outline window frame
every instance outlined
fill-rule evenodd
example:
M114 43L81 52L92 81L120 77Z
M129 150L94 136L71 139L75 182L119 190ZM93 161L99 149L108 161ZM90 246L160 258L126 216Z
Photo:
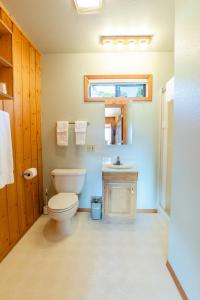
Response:
M120 102L121 100L130 101L152 101L152 74L142 74L144 75L138 74L140 75L85 75L84 78L84 102L106 102L111 100L116 102ZM148 92L148 96L144 97L137 97L133 98L123 97L95 98L92 98L89 96L90 80L97 80L100 79L112 79L116 80L117 79L125 79L129 80L132 79L136 80L139 79L139 80L143 79L148 81L148 86L147 90Z

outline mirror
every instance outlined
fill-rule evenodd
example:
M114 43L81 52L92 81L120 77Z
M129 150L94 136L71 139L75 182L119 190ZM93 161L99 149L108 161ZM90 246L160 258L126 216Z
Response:
M127 123L127 113L128 109L127 108L127 104L118 104L113 103L115 104L105 104L105 122L104 120L105 126L105 141L107 145L119 145L128 144L127 129L128 124Z

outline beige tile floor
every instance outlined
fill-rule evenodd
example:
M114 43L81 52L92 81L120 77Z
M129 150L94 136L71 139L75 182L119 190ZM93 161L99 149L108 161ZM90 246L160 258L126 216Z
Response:
M58 240L54 233L53 221L43 215L33 226L23 238L3 261L0 265L0 300L6 300L76 300L177 300L181 299L165 265L166 253L167 228L157 215L139 214L135 224L107 224L91 220L88 213L78 213L75 219L75 229L74 234L67 238Z

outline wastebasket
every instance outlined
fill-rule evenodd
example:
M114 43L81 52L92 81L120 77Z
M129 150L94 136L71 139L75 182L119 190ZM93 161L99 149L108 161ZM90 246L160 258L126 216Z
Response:
M92 197L91 202L91 218L94 220L98 220L102 219L102 197Z

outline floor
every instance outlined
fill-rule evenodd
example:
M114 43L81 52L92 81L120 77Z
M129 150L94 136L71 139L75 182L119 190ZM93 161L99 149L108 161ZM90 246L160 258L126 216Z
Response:
M74 224L74 234L64 239L57 239L54 230L54 223L46 216L41 216L38 220L0 265L0 300L6 300L74 300L181 300L177 290L165 266L166 254L167 227L156 214L138 214L136 224L108 224L90 220L89 213L77 213Z

